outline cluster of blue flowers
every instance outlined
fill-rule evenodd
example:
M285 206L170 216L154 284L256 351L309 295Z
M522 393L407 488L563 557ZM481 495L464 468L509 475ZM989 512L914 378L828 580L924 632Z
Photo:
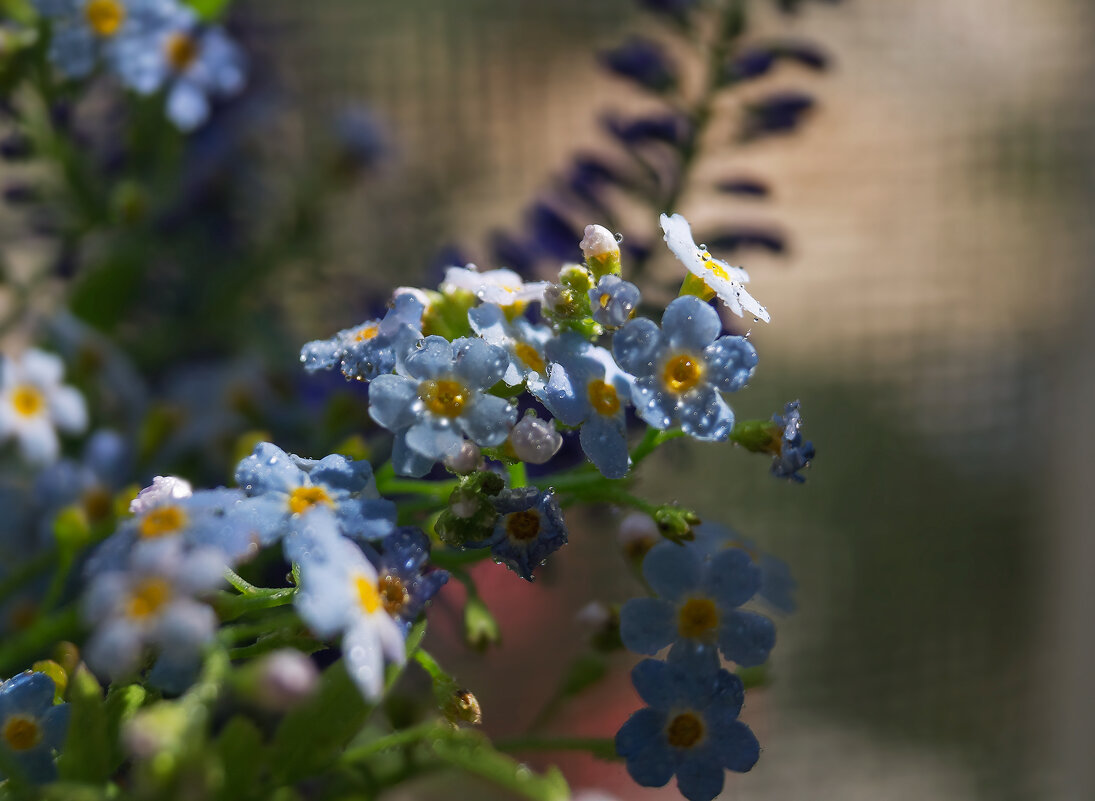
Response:
M142 95L165 92L167 116L184 132L197 128L209 117L212 100L233 95L243 89L246 73L243 54L219 26L203 24L194 9L176 0L33 0L34 6L50 26L49 56L60 73L73 80L86 78L99 68L105 68L126 87Z

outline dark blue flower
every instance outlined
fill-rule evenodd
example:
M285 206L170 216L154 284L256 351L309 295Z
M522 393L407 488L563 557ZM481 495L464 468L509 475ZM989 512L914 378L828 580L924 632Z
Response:
M746 139L754 139L767 135L788 133L796 129L804 117L816 104L811 96L795 91L785 91L772 94L747 105L743 134Z
M773 421L779 429L779 449L773 460L771 471L776 477L789 479L802 484L806 479L799 472L807 467L816 454L812 441L804 441L801 432L802 421L798 401L786 403L783 415L773 415Z
M668 113L627 119L618 115L611 115L604 120L605 128L627 146L642 144L652 141L658 141L677 146L685 144L692 135L692 126L684 116L674 113Z
M658 597L630 599L621 610L621 638L628 649L638 653L652 655L669 645L689 650L718 648L726 658L743 666L755 666L765 662L775 641L775 630L771 621L762 615L738 608L754 597L761 585L761 573L748 554L740 549L727 549L710 556L694 545L663 542L650 549L643 562L643 575Z
M550 206L544 203L535 203L527 214L532 244L543 255L562 261L581 261L581 255L578 245L581 236L571 223Z
M31 782L46 783L57 778L53 757L53 751L62 748L67 732L70 712L68 704L54 705L55 684L47 674L26 672L18 675L0 684L0 744L16 762Z
M760 570L761 582L756 598L778 612L789 614L796 610L794 594L798 585L793 577L789 566L785 561L760 549L752 540L742 537L726 527L713 523L703 523L693 528L695 546L709 556L730 548L740 549L749 555Z
M769 196L770 192L769 186L764 182L748 177L732 177L719 182L715 185L720 191L736 195L761 198Z
M600 56L602 63L613 72L623 77L628 78L653 91L662 92L674 87L677 82L675 66L658 43L644 38L634 37L627 42L612 50L602 52Z
M527 580L532 582L534 569L543 562L546 557L567 543L567 531L560 507L552 491L542 492L533 486L503 491L492 500L499 515L493 534L487 540L466 544L468 548L490 547L493 557Z
M650 787L664 786L675 774L680 793L690 801L712 801L723 789L725 769L741 772L749 771L759 758L759 745L751 730L738 719L744 696L743 684L739 678L719 666L712 653L671 655L670 661L643 660L632 670L632 681L640 697L649 705L633 714L616 735L615 742L617 753L626 759L628 772L639 785Z
M414 622L423 608L448 580L449 574L443 570L426 570L430 551L429 539L421 530L413 527L401 527L383 540L377 566L379 592L384 606L406 632Z

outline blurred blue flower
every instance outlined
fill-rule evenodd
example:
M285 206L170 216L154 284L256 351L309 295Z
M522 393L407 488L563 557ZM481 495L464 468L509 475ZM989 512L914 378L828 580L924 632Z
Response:
M424 476L435 462L458 455L465 436L480 446L496 446L503 442L516 420L517 409L505 399L485 393L501 379L510 363L506 350L475 338L460 338L450 343L441 336L429 336L416 345L393 375L381 375L370 384L369 415L379 424L396 434L392 462L398 474Z
M782 614L791 614L797 608L794 596L798 584L793 577L789 566L785 561L760 549L754 541L740 536L728 528L714 523L703 523L693 528L695 547L710 557L725 549L734 548L745 551L759 568L761 582L755 598Z
M32 0L37 11L51 23L49 54L50 61L65 75L71 78L87 77L102 60L116 69L119 63L120 49L144 33L147 27L156 21L166 5L166 0Z
M630 599L621 610L621 638L628 649L638 653L652 655L670 644L688 650L713 650L716 645L726 658L743 666L756 666L766 661L775 641L775 629L768 617L738 608L754 597L761 585L761 572L747 553L739 549L722 550L709 557L697 546L662 542L650 550L643 561L643 575L658 597Z
M384 607L399 623L405 634L424 607L448 580L449 574L443 570L427 570L430 548L429 538L419 529L412 527L401 527L380 542L381 553L377 561L378 587Z
M547 382L531 390L555 417L568 426L581 426L579 437L584 452L602 474L609 478L621 478L627 474L630 464L626 435L625 410L632 391L632 378L618 368L607 350L592 345L579 335L566 333L549 343L548 352L552 365Z
M692 126L686 117L677 113L663 113L633 118L625 118L618 115L611 115L605 118L604 123L605 128L627 146L638 145L653 141L659 141L678 147L686 143L692 136Z
M65 740L69 724L70 708L68 704L54 704L55 686L53 679L44 673L26 672L15 676L0 684L0 745L18 765L29 780L35 783L46 783L58 778L52 752L61 748Z
M743 135L746 139L755 139L768 135L789 133L797 128L807 113L815 107L815 100L810 96L798 91L781 91L747 104L744 124Z
M130 446L122 436L111 430L101 429L93 434L85 444L81 460L63 459L46 468L35 478L33 490L35 501L48 514L43 526L51 530L53 512L71 504L78 504L91 525L107 519L113 514L114 494L122 488L128 478L133 455Z
M757 362L756 350L743 337L719 336L721 322L715 310L696 297L686 296L671 301L664 314L661 328L646 318L632 319L613 337L613 353L620 367L635 376L632 395L638 416L654 428L666 429L678 420L684 432L700 440L717 441L727 440L735 417L720 393L740 390L751 376Z
M741 679L718 666L717 660L698 654L676 659L672 654L669 661L643 660L632 671L632 681L640 696L648 705L633 714L615 736L616 752L626 759L628 772L640 786L663 787L675 774L680 793L690 801L710 801L721 793L724 783L724 769L742 772L750 770L759 758L759 745L751 730L738 719L744 696Z
M32 348L25 351L18 359L0 355L0 439L15 438L24 459L32 465L41 466L51 463L59 457L60 447L57 430L69 433L80 433L87 427L88 415L85 401L79 390L61 383L65 366L56 355Z
M799 472L807 467L816 454L812 441L804 441L801 432L802 421L798 400L786 404L782 415L773 415L773 421L779 429L779 449L773 460L771 471L776 477L789 479L802 484L806 479Z
M676 69L660 44L649 39L634 36L628 41L614 49L602 52L600 58L603 64L614 73L630 79L655 92L664 92L677 84Z
M490 547L493 558L504 564L523 578L532 582L534 569L544 561L546 557L567 543L567 531L561 510L552 491L542 492L533 486L504 490L492 500L499 515L493 534L487 540L465 544L467 548Z
M340 332L330 339L311 341L302 347L300 357L305 369L311 372L338 366L347 379L372 380L381 374L393 372L397 362L421 337L421 321L424 305L412 294L400 294L393 299L391 308L382 320L373 320Z

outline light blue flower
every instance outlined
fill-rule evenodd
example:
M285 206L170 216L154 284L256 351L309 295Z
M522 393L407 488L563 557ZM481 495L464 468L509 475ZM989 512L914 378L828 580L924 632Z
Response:
M716 645L726 658L743 666L755 666L765 662L775 641L775 630L771 621L762 615L738 608L756 595L761 583L761 572L747 553L738 549L722 550L709 558L695 545L662 542L652 548L643 561L643 575L657 597L630 599L621 610L621 638L628 649L638 653L652 655L669 645L683 644L685 650L712 650Z
M632 681L640 696L648 705L633 714L617 733L615 740L617 753L626 759L628 772L639 785L649 787L663 787L675 774L680 793L690 801L711 801L723 790L725 769L741 772L749 771L759 758L759 745L751 730L738 719L744 696L743 684L738 677L720 667L711 654L682 654L664 662L649 659L641 661L632 671Z
M371 381L379 375L392 372L396 365L421 337L421 319L424 307L419 299L410 294L402 294L395 297L391 308L382 320L373 320L340 332L330 339L308 342L301 350L300 359L308 372L339 367L346 378Z
M54 681L45 673L27 672L15 676L0 685L0 745L15 761L30 781L37 783L45 783L58 778L52 753L61 748L67 734L70 712L69 704L54 705L55 688Z
M397 374L379 376L370 383L370 416L379 424L396 434L392 462L398 475L423 476L436 461L454 457L459 453L465 436L480 446L497 446L503 442L516 421L516 408L506 400L486 393L505 373L510 360L504 349L475 338L460 338L450 343L441 336L430 336L420 341L397 368Z
M636 377L632 397L638 416L654 428L666 429L678 421L685 433L701 440L723 441L728 438L734 422L734 414L721 395L745 387L757 363L757 353L748 341L738 336L719 336L721 323L715 310L696 297L686 296L671 301L664 314L661 328L646 318L631 320L613 337L613 353L619 366Z
M694 545L710 557L724 549L737 548L748 554L760 570L761 582L756 598L782 614L790 614L796 610L794 595L798 585L793 577L789 566L785 561L760 549L754 541L740 536L728 528L714 523L703 523L693 528L695 536Z
M630 462L626 438L625 409L632 392L633 379L617 367L608 351L592 345L577 334L566 333L548 343L547 352L551 365L547 383L530 388L555 417L568 426L581 426L579 437L584 451L601 473L609 478L621 478L627 474Z
M377 559L378 587L384 607L398 622L405 635L424 607L450 578L445 570L427 570L430 548L429 538L419 529L412 527L401 527L384 539L381 544L381 553Z
M490 547L493 557L528 581L533 581L533 571L546 557L567 543L567 531L561 510L552 492L542 492L533 486L504 490L492 500L499 515L492 536L482 542L465 544L466 548Z
M327 558L313 558L302 562L300 588L294 602L301 617L319 638L329 639L341 633L341 647L349 674L367 699L377 699L383 688L385 660L401 664L405 659L403 631L396 619L385 607L381 576L355 543L339 537L332 545Z
M623 280L619 276L610 274L602 276L597 285L589 289L588 293L594 321L609 329L621 327L632 317L641 300L640 291L636 285Z
M155 647L167 664L191 665L214 635L218 621L212 608L198 599L222 584L227 565L223 552L213 547L190 548L179 536L157 541L154 547L134 549L124 566L95 574L83 599L82 609L85 619L94 629L85 649L85 659L98 676L113 680L127 676L139 666L146 648Z
M174 3L169 0L32 0L38 12L51 22L50 61L65 75L72 78L84 78L94 70L100 61L105 61L117 69L120 48L139 36Z
M150 94L165 88L167 93L167 115L180 130L189 131L201 126L209 116L211 98L232 96L243 88L246 79L244 55L220 27L202 27L196 13L187 6L172 3L162 10L154 23L146 26L142 31L119 42L116 48L116 68L125 84L140 94Z
M0 440L14 438L17 442L23 458L33 465L42 466L55 462L61 452L57 432L80 433L87 427L88 415L85 400L76 388L61 384L64 370L63 364L57 356L37 349L28 349L18 359L5 356L0 357Z
M535 373L542 379L546 375L545 344L552 338L552 330L544 326L537 326L520 316L510 319L501 307L493 303L485 303L468 311L468 319L473 331L488 343L505 349L509 356L509 363L501 379L509 386L518 386Z
M257 525L264 527L267 542L284 535L286 557L296 562L304 552L326 547L332 535L339 534L368 541L379 539L394 531L395 507L392 502L379 497L370 464L363 460L352 460L334 453L318 461L287 454L271 442L257 444L253 453L240 462L235 473L236 481L253 502L249 509Z

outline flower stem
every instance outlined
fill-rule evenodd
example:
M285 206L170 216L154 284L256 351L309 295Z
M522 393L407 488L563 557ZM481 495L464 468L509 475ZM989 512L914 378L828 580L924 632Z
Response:
M599 758L611 760L618 759L613 738L558 737L529 735L510 738L495 743L495 748L504 753L531 751L586 751Z

